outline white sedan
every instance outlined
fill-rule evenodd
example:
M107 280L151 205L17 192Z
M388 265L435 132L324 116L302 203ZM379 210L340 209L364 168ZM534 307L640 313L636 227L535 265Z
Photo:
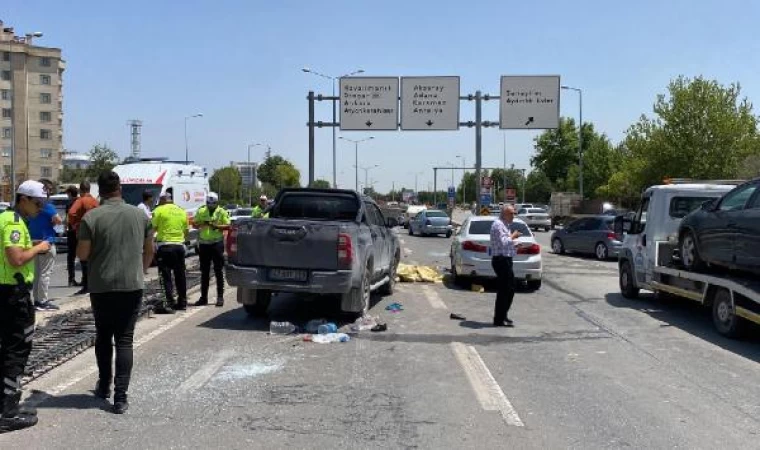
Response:
M551 230L552 226L551 218L550 217L546 210L538 208L534 208L522 208L517 211L518 218L522 220L533 230L543 229L547 232Z
M466 277L477 278L497 278L491 264L490 231L496 217L490 216L470 216L464 222L452 242L450 254L451 262L451 272L456 282ZM517 239L517 254L513 261L513 269L516 280L526 282L529 288L535 290L540 288L542 283L542 267L541 248L525 222L517 218L513 222L513 228L521 232L522 236Z

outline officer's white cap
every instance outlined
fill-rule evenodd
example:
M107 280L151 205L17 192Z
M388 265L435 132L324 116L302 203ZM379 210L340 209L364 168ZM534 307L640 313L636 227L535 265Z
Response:
M16 194L23 195L28 197L37 198L47 198L47 196L44 185L37 181L29 180L22 183L18 188Z
M260 200L268 200L267 196L265 195L261 195L259 199Z
M209 192L207 198L207 202L218 202L219 198L217 194L212 192Z

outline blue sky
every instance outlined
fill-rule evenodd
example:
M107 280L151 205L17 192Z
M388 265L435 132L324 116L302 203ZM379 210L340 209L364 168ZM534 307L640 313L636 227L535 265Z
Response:
M739 81L750 100L760 101L760 40L756 33L760 3L751 1L581 1L506 2L402 1L199 1L131 0L127 2L36 0L32 2L3 2L0 19L19 32L44 31L40 44L62 48L67 64L64 89L65 147L84 152L94 143L105 141L125 157L129 148L128 119L143 119L143 155L184 159L183 117L201 111L205 117L190 122L190 157L212 169L245 158L248 143L263 142L272 146L272 151L292 160L307 178L307 90L330 94L330 82L301 72L303 65L335 76L361 67L369 75L460 75L463 95L480 89L485 93L498 94L500 74L560 74L562 83L584 89L584 117L616 142L642 113L649 113L656 95L677 75L703 75L727 83ZM381 165L369 173L379 191L389 190L392 185L414 187L414 173L419 171L420 190L432 182L432 166L457 163L456 154L465 156L469 166L474 162L474 130L464 128L457 132L376 132L374 140L360 146L360 165ZM503 165L502 138L506 134L507 164L528 168L535 132L484 130L483 165ZM331 178L331 131L317 130L317 177ZM338 184L353 188L353 145L338 140ZM577 116L577 98L573 92L562 92L562 115ZM317 119L330 121L331 109L327 101L317 107ZM497 103L484 108L484 120L499 120ZM462 103L461 120L474 118L473 103ZM446 184L451 172L439 173L439 186ZM264 150L257 146L251 159L262 159ZM367 134L345 132L347 138L362 139Z

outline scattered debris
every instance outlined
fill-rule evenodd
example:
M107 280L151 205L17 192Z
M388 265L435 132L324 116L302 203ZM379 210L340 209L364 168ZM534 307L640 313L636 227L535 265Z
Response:
M308 322L305 327L305 331L308 333L314 334L318 333L318 328L322 325L326 324L328 322L324 319L313 319Z
M373 317L369 315L364 316L360 317L350 326L351 331L356 332L365 331L373 329L377 324L377 320Z
M475 284L472 284L471 287L471 291L473 292L480 293L484 293L485 291L484 286Z
M462 321L466 320L466 317L462 315L455 313L451 313L450 315L450 319L454 320L458 320Z
M274 335L275 334L285 335L294 333L297 329L295 325L290 322L281 322L272 321L270 324L270 334Z
M397 271L398 281L405 282L422 282L441 283L444 278L434 266L411 265L400 263L398 266Z
M395 303L388 305L385 309L393 313L403 311L403 307L404 306L399 303Z
M320 343L346 342L350 341L350 337L344 333L329 333L323 334L311 335L310 340L311 342ZM307 339L305 336L304 338L305 342Z
M338 328L336 324L334 323L328 322L318 326L317 333L320 335L331 334L336 333Z
M373 332L382 332L387 331L387 324L378 324L371 328L372 333Z

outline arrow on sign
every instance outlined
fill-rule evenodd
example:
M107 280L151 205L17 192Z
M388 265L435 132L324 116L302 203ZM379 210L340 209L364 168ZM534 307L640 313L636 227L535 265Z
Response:
M532 117L529 117L527 121L525 122L525 126L527 126L532 123L534 122L534 117L530 116Z
M429 127L433 125L435 123L431 120L428 120L426 123Z
M373 123L369 120L365 123L367 127L371 127Z

